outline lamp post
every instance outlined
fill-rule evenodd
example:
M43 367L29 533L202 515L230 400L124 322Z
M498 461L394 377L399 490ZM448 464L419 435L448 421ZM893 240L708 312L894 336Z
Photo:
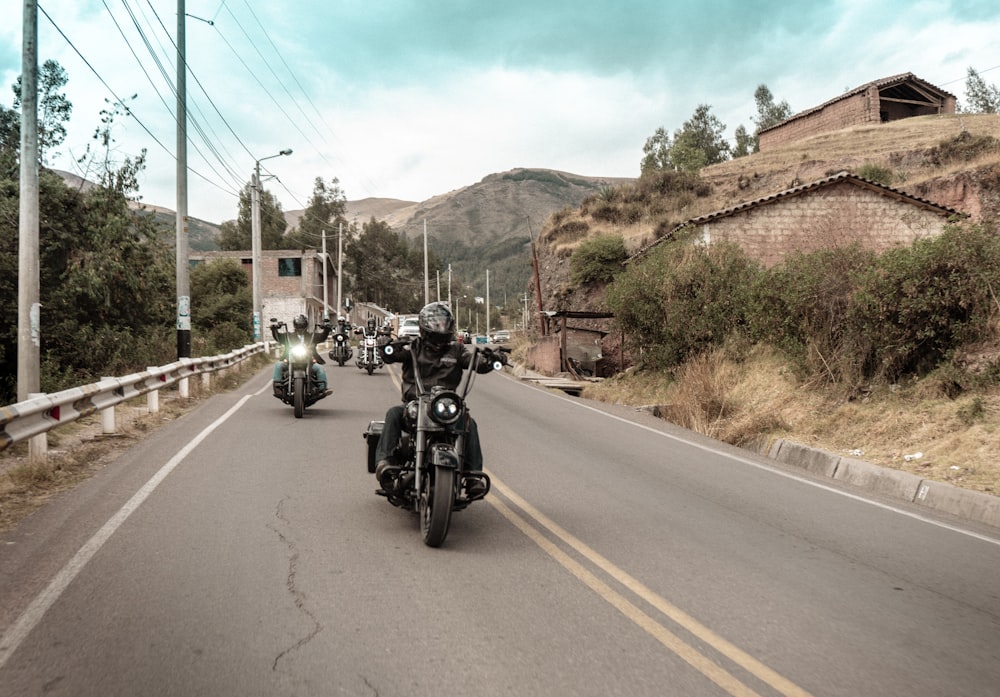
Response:
M252 259L253 293L253 326L255 343L262 339L262 321L261 317L262 307L262 281L260 272L261 260L260 178L260 161L293 154L291 149L284 149L277 154L256 160L251 187L252 211Z

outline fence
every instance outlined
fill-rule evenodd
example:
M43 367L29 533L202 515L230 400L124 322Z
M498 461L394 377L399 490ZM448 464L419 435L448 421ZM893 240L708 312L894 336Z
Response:
M212 374L235 366L253 355L268 351L268 342L259 342L220 356L196 358L182 358L173 363L122 377L105 377L98 382L53 393L32 395L26 400L0 409L0 452L20 441L31 439L30 454L34 456L45 456L47 449L46 433L53 429L97 412L102 413L102 426L105 433L115 433L115 405L145 394L150 413L157 413L159 389L178 384L182 397L187 397L188 378L199 375L206 386L210 385Z

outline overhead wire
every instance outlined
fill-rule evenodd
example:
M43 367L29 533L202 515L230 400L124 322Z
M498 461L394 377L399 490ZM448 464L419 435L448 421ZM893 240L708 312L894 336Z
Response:
M159 57L129 6L126 0L122 0L123 5L131 18L134 26L161 75L173 94L175 103L177 94L175 85ZM121 26L108 6L106 0L103 3L105 8L143 73L167 110L171 112L170 105L160 92L139 56L136 52ZM209 167L219 179L225 179L201 151L197 143L191 140L191 144ZM200 121L189 116L189 120L202 135L207 146L212 149L211 142L201 130ZM228 168L224 160L216 153L217 157L224 167ZM176 112L172 112L174 116L174 122L177 122ZM230 177L233 172L229 171ZM234 188L238 189L239 185Z

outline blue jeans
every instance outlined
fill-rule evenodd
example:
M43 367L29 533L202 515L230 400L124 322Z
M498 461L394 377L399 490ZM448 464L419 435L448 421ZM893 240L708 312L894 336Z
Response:
M327 384L327 379L325 371L319 364L313 363L311 369L313 373L314 379L317 383L318 389L326 390ZM275 363L273 371L273 381L278 382L283 381L285 374L286 364L282 362Z

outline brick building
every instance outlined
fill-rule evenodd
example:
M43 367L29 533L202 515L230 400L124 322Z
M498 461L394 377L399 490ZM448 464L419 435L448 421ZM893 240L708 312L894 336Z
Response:
M911 73L905 73L867 83L813 108L803 111L776 125L759 132L759 151L764 152L778 146L819 134L854 126L881 123L916 116L932 114L954 114L956 110L956 97L918 78Z
M289 323L296 314L305 314L313 324L321 322L327 307L331 316L336 317L336 293L337 281L336 270L331 255L326 256L326 287L324 293L324 256L322 252L310 249L300 250L261 250L261 279L262 325L265 330L272 317ZM246 271L251 288L253 283L253 268L251 251L215 251L189 254L189 259L192 265L199 263L209 263L220 258L230 258L238 260Z
M909 245L916 239L940 234L951 215L961 215L958 211L880 184L841 171L836 175L736 206L692 219L674 229L696 228L701 242L707 244L724 240L736 243L749 255L768 267L776 265L792 252L808 253L820 249L847 245L856 242L867 248L880 252L896 247ZM631 259L640 257L653 247L673 237L671 233L636 253Z

